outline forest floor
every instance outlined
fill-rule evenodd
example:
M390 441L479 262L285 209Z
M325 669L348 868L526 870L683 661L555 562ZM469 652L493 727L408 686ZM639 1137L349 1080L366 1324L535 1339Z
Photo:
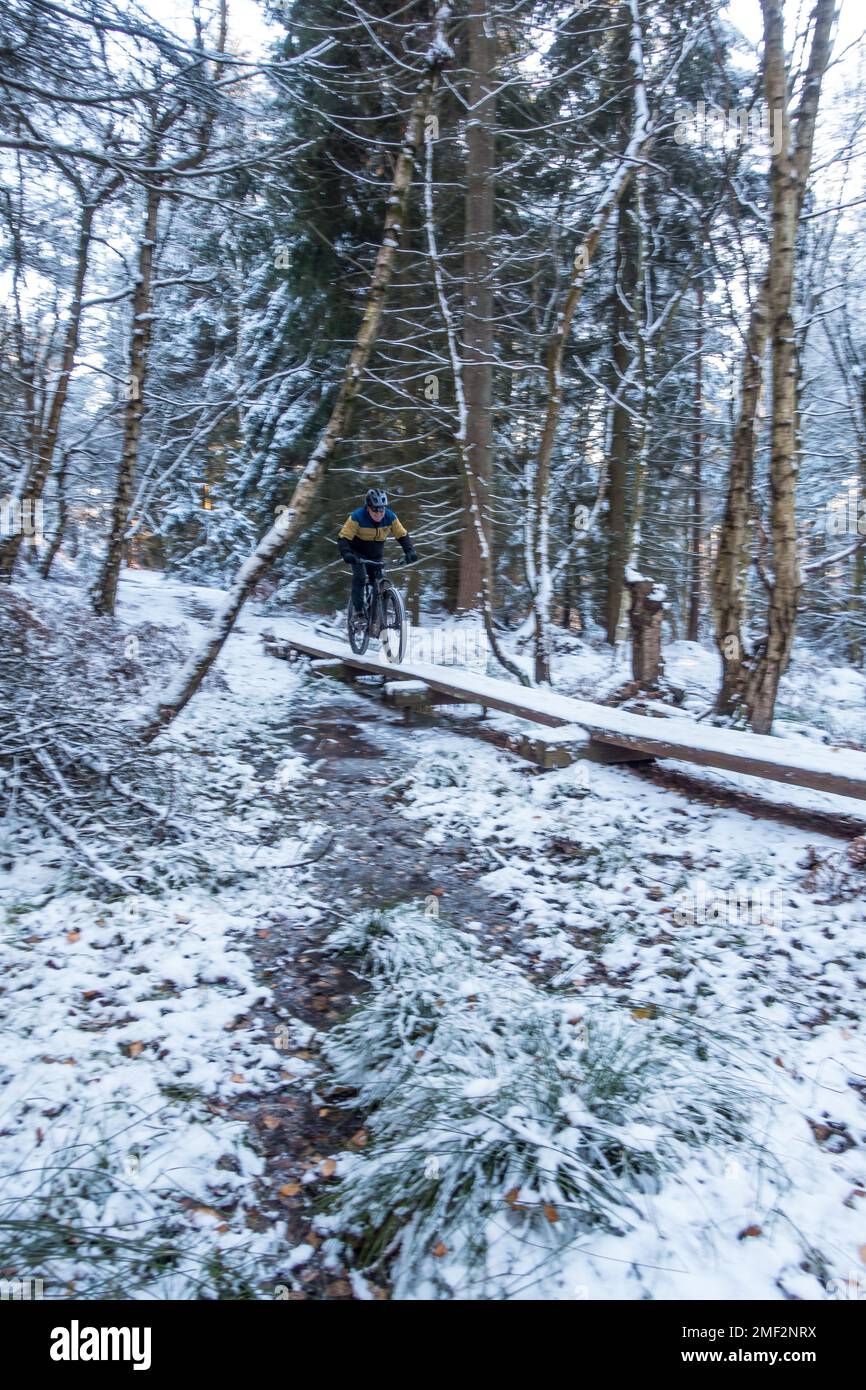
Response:
M165 884L131 900L95 889L52 841L5 826L0 878L2 989L9 1039L0 1074L0 1152L3 1216L19 1222L14 1246L0 1255L3 1277L43 1273L46 1296L318 1298L821 1298L866 1296L866 1105L864 872L849 869L841 841L816 831L808 816L830 809L856 815L858 804L808 791L794 794L803 823L785 824L724 804L722 786L767 799L757 780L706 773L697 798L624 768L580 765L544 773L459 726L402 717L361 692L262 655L260 631L281 621L246 610L214 677L164 739L183 811L207 868L184 877L166 858ZM789 738L863 741L861 676L816 666L806 652L789 679L782 725ZM131 571L122 583L119 631L147 636L148 622L171 627L189 644L219 599L217 592ZM591 644L573 643L560 659L562 690L602 696L617 676ZM694 644L676 644L668 663L690 677L687 708L713 687L712 657ZM62 605L69 589L40 585L34 601Z

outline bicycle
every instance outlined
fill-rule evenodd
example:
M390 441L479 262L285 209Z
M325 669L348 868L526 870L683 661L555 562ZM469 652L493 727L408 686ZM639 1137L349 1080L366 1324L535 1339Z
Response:
M372 637L381 639L383 659L398 665L405 655L406 635L405 613L402 596L386 577L384 561L365 561L364 607L362 618L354 617L351 596L348 603L347 619L349 642L352 652L356 655L364 654ZM369 577L369 568L380 572L372 583Z

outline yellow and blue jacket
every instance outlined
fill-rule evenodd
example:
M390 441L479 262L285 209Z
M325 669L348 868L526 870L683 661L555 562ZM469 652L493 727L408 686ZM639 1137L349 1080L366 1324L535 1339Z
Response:
M398 540L405 553L412 549L412 543L407 531L391 508L386 508L381 522L377 523L371 519L365 504L351 513L338 533L338 543L341 555L346 559L351 554L370 560L381 560L384 552L384 542L389 535Z

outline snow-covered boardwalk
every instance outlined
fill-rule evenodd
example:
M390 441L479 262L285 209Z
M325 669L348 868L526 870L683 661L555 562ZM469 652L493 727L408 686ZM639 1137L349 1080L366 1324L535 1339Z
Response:
M334 659L363 672L422 682L435 691L561 729L564 737L589 737L590 741L666 758L743 773L747 775L866 800L866 755L855 751L794 746L776 737L699 726L690 719L674 717L663 719L634 714L542 689L524 687L467 670L421 662L404 662L398 667L377 655L354 656L346 642L327 637L304 625L281 625L281 641L297 651L314 657Z

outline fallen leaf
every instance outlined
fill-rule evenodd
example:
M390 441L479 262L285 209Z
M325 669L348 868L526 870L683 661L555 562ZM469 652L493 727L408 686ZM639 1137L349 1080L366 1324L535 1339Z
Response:
M211 1216L218 1219L221 1219L221 1214L212 1207L204 1205L198 1205L191 1208L194 1212Z
M752 1224L746 1227L739 1234L737 1238L741 1240L748 1237L757 1237L762 1234L762 1230L760 1226Z
M274 1130L279 1127L281 1122L278 1117L271 1115L266 1115L264 1118L263 1123L268 1130Z
M290 1182L281 1186L278 1194L282 1197L293 1197L302 1191L302 1184L295 1182Z
M78 929L74 929L67 932L66 938L68 943L76 943L80 938L82 932Z
M650 1005L648 1006L643 1006L632 1009L631 1013L634 1018L639 1020L655 1018L656 1014L655 1006Z
M127 1051L127 1055L132 1058L137 1057L144 1050L144 1043L141 1041L134 1041L128 1045Z
M337 1280L326 1286L325 1293L333 1297L351 1297L352 1293L351 1284L346 1280Z
M550 1223L555 1223L559 1221L559 1217L558 1212L554 1205L550 1203L544 1203L542 1208L545 1216Z
M327 1178L333 1176L336 1170L337 1165L335 1160L332 1158L328 1158L321 1163L320 1168L320 1172L321 1176Z
M440 1241L434 1248L432 1252L434 1257L440 1258L447 1254L448 1252L447 1248L444 1243Z
M353 1135L349 1141L350 1144L356 1147L362 1148L367 1144L368 1140L367 1132L362 1128Z
M234 1073L230 1075L230 1081L234 1083L239 1084L243 1082L244 1078L243 1074L239 1073Z
M858 1256L861 1262L866 1266L866 1244L863 1245L858 1248Z
M98 989L83 990L83 999L88 1002L100 996L102 991Z

